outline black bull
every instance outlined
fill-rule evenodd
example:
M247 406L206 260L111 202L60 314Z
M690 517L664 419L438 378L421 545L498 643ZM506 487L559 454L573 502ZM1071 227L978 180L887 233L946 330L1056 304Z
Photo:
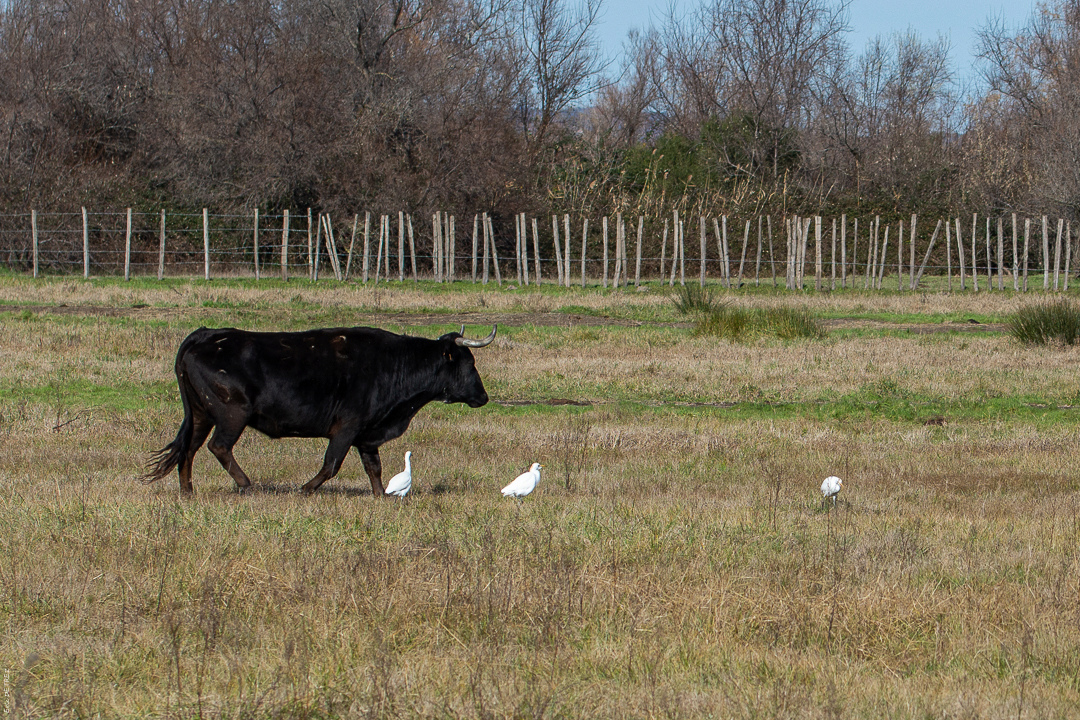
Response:
M351 446L358 450L375 496L383 496L379 446L404 434L415 414L430 401L462 402L476 408L489 400L470 350L493 342L497 327L484 340L468 340L455 331L433 340L394 334L380 329L357 327L286 333L250 332L234 329L198 329L182 341L174 364L185 415L176 438L153 456L144 480L161 480L177 466L181 491L191 493L193 458L213 429L208 447L241 490L251 485L248 477L235 460L232 449L247 426L272 437L324 437L330 439L321 470L302 487L309 493L336 475Z

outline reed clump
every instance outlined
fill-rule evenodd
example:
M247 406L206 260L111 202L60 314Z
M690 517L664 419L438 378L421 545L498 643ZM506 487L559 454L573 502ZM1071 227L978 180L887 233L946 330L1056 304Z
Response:
M1080 336L1080 310L1075 303L1067 300L1058 300L1029 306L1020 309L1006 320L1008 331L1018 341L1027 345L1046 345L1059 344L1071 346L1076 344Z
M686 285L676 290L672 297L673 306L681 315L694 317L694 333L701 336L719 337L734 342L739 342L762 336L774 336L784 340L824 338L827 334L812 312L804 308L782 306L746 308L722 300L716 291L709 287Z

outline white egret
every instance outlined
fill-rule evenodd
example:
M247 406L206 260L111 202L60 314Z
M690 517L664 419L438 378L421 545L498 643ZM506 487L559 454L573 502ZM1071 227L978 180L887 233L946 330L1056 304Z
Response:
M828 476L823 482L821 486L821 490L823 497L823 505L828 498L832 498L834 507L836 506L837 496L841 489L842 481L838 476Z
M405 452L405 469L391 478L386 487L385 491L386 495L394 495L400 498L404 498L409 492L411 488L412 479L411 462L411 451Z
M502 489L503 496L521 498L527 496L534 490L540 479L540 470L544 467L539 463L532 463L530 470L520 475L513 481Z

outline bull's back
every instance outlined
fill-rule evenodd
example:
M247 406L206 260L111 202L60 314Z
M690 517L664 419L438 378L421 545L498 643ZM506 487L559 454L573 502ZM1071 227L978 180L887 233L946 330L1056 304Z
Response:
M302 437L327 436L342 414L353 416L365 414L364 401L371 393L365 390L377 376L382 335L397 337L383 331L366 328L344 328L291 332L253 332L229 328L217 329L200 328L189 335L178 351L176 367L182 390L186 384L202 403L217 408L242 408L249 425L272 437L293 436Z

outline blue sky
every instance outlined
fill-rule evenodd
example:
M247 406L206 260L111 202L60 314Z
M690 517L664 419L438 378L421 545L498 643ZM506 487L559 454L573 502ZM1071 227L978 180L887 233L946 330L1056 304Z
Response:
M942 34L951 41L951 57L959 80L973 77L972 67L976 28L985 24L991 15L1003 17L1008 24L1015 26L1025 23L1036 3L1031 0L852 0L849 10L852 50L857 54L863 50L868 40L879 34L885 35L911 27L928 40ZM604 12L599 34L606 52L616 56L628 30L634 27L647 27L651 20L658 25L667 12L670 0L604 0ZM681 13L689 8L695 0L684 0L678 4Z

